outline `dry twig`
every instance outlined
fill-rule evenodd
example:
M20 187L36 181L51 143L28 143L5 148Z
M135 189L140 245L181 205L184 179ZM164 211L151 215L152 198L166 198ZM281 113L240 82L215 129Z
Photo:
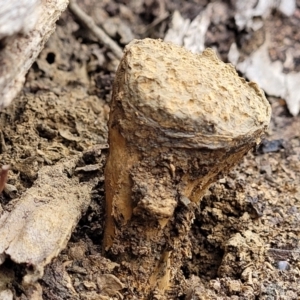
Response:
M7 181L8 175L8 171L10 168L10 166L8 165L3 165L0 172L0 194L4 189Z
M153 22L147 26L145 26L140 30L140 34L145 34L155 27L156 26L168 18L170 14L168 12L164 12L164 13L160 15L156 18L155 18Z
M0 52L0 108L7 107L17 95L22 88L25 81L25 76L33 63L36 59L48 39L55 29L55 24L59 17L62 11L66 9L68 0L46 1L25 0L21 1L10 1L0 0L0 39L5 38L5 47Z
M100 41L107 47L111 50L118 59L122 59L123 52L121 48L100 28L97 26L93 19L89 16L83 11L81 9L78 5L75 0L71 0L69 4L69 8L70 10L79 21L95 35L98 39Z

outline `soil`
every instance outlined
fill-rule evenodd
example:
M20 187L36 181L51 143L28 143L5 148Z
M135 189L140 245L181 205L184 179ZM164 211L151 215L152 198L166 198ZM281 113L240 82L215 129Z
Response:
M66 11L57 23L57 29L30 70L23 90L10 107L0 113L0 154L1 164L9 164L11 168L7 188L1 196L0 201L3 210L9 210L17 200L37 179L39 170L44 166L54 166L65 158L78 157L76 165L78 171L72 176L78 176L80 182L94 181L89 205L74 231L66 248L46 267L44 275L38 282L43 299L139 299L131 285L129 277L125 277L121 266L102 255L102 244L105 216L104 167L108 151L107 138L107 125L112 84L118 62L107 48L100 43ZM187 238L192 254L184 259L181 270L175 277L173 289L168 291L165 299L300 299L300 175L300 118L289 115L283 99L268 97L273 111L270 128L261 145L251 151L228 175L212 185L199 204L192 230ZM85 0L79 4L98 24L104 26L106 22L120 27L113 38L122 48L130 38L164 38L173 10L178 9L184 17L194 18L209 1L157 1L153 0L127 1L107 1ZM206 45L216 47L224 61L232 40L243 40L238 34L229 15L221 24L209 28ZM27 295L21 283L25 266L19 266L8 260L0 268L9 274L11 288L15 299L34 299ZM293 35L287 33L286 38L292 43ZM289 33L289 22L284 22L285 29Z

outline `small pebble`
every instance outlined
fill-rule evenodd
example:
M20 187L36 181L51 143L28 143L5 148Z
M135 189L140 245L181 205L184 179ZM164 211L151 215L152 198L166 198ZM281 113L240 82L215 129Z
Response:
M284 141L283 139L280 139L276 140L270 140L272 141L267 140L263 140L259 146L258 151L259 153L264 154L264 153L277 152L281 150L279 149L284 149Z
M190 199L184 196L181 196L180 199L181 203L184 204L185 207L188 207L191 201L190 200Z
M282 271L289 270L290 267L288 262L286 261L278 261L277 265L278 269Z

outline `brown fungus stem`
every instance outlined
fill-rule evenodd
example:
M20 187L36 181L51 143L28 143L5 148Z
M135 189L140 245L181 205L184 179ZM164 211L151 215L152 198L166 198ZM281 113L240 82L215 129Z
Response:
M128 279L132 278L131 285L139 294L141 299L147 299L150 294L163 295L171 288L184 256L190 256L190 246L188 235L194 216L194 211L208 187L221 175L227 173L260 139L267 129L270 120L271 108L263 93L255 83L250 83L239 77L233 66L220 61L212 50L208 49L201 54L193 54L183 48L157 40L146 39L133 41L126 47L115 78L109 123L109 137L110 151L105 171L106 199L107 216L104 243L104 251L120 264Z

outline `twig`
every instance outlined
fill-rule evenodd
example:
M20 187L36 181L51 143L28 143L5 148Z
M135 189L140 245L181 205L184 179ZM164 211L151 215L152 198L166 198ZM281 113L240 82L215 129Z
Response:
M147 26L144 26L142 30L140 30L140 34L145 34L151 29L156 26L167 18L169 17L169 13L167 12L164 13L156 18L155 18L153 22Z
M292 249L288 250L290 249L283 249L273 248L269 248L268 251L270 251L282 253L300 253L300 250Z
M6 182L7 182L8 175L8 171L10 168L10 166L8 165L3 165L0 172L0 193L4 190Z
M115 56L119 59L121 59L123 55L123 51L102 29L97 26L93 19L89 16L83 11L81 9L78 5L75 0L70 0L69 7L70 10L82 24L92 32L97 38L100 41L113 52Z
M285 260L289 258L293 258L293 256L297 255L297 257L300 253L300 250L296 249L283 249L273 248L269 248L268 251L270 255L272 255L273 258L279 260Z

